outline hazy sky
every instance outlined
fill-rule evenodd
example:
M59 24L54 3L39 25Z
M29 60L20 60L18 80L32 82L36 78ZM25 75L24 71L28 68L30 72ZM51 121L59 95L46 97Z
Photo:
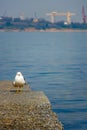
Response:
M26 18L27 17L31 18L32 17L34 18L36 13L38 18L43 18L51 20L50 19L49 17L45 15L46 13L54 11L61 12L65 12L69 11L77 14L74 16L72 16L73 21L81 21L82 19L82 5L84 5L86 14L87 14L87 0L0 0L0 17L1 15L10 16L19 17L20 15L20 14L24 13L24 17ZM63 20L63 17L59 18L58 15L56 19Z

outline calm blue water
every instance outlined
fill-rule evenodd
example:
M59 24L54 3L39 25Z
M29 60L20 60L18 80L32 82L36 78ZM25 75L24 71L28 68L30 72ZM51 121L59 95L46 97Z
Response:
M87 128L87 33L78 32L58 32L54 33L42 32L44 33L36 32L29 33L21 32L0 32L0 80L13 80L15 75L17 71L21 71L25 77L28 82L29 82L32 89L33 90L35 90L44 91L50 100L52 104L53 111L55 111L58 115L59 120L64 124L64 129L67 130L86 130Z

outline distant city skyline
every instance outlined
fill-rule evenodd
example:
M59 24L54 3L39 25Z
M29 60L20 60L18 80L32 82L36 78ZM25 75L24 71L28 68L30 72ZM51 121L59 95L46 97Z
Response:
M76 22L79 21L79 22L82 21L82 6L84 5L86 17L87 15L87 0L60 0L62 1L58 0L14 0L16 1L12 0L0 0L0 16L7 16L16 17L20 17L20 15L24 15L24 18L32 18L30 17L37 18L43 18L49 20L50 20L50 17L45 14L47 13L51 13L49 12L55 11L60 13L64 13L70 11L72 13L76 13L76 15L74 16L72 16L72 21ZM65 16L56 16L56 20L64 20L66 19Z

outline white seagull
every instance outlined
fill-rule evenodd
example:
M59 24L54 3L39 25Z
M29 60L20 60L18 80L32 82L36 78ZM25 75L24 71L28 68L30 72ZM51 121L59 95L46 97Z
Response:
M20 91L22 90L19 90L23 88L23 87L26 83L26 82L21 72L17 72L16 77L15 75L15 80L13 82L13 86L17 88L17 92Z

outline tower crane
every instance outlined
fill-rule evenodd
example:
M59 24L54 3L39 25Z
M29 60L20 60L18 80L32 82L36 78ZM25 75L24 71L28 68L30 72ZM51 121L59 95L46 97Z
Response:
M85 13L85 9L83 5L82 8L82 15L83 23L86 23L86 19L87 17Z
M51 22L54 23L55 22L54 19L55 16L66 16L67 18L67 24L71 24L71 16L76 14L74 13L68 12L64 13L52 12L51 13L47 13L46 15L51 16Z

